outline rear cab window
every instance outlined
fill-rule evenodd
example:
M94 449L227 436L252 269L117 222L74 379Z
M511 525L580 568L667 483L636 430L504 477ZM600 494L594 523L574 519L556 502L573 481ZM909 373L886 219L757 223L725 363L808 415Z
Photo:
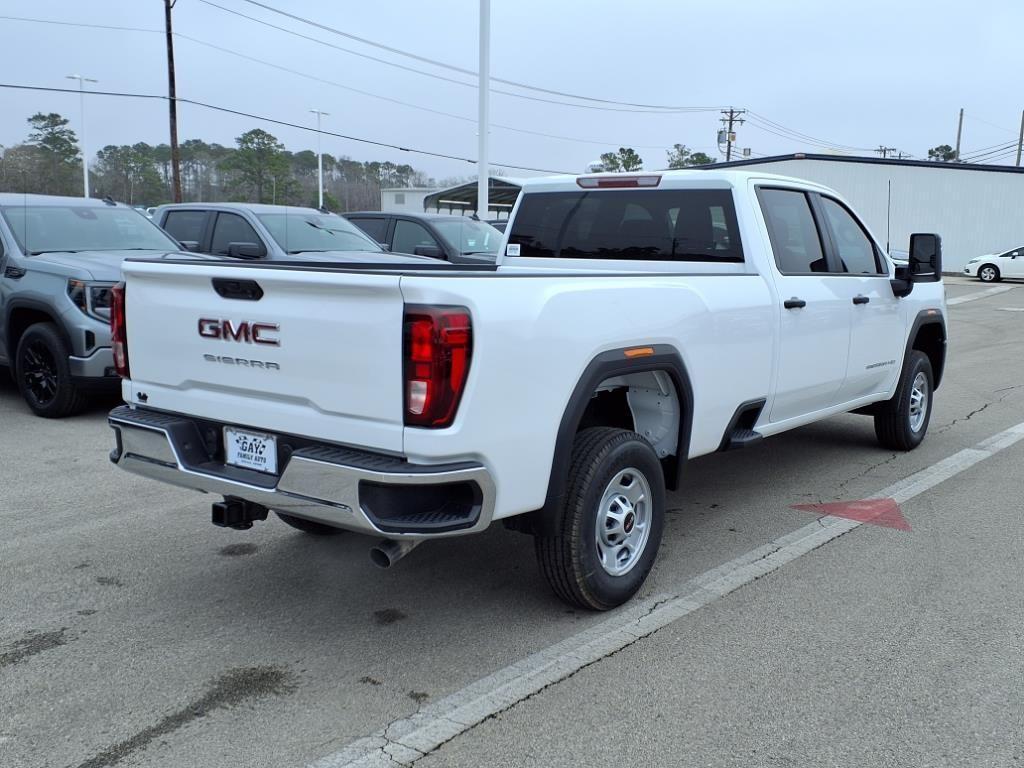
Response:
M201 243L206 222L207 212L200 210L174 210L166 212L162 228L179 242L190 242Z
M743 255L732 191L728 189L583 189L576 191L537 192L524 195L512 223L509 235L510 253L518 252L520 257L648 261L743 262Z

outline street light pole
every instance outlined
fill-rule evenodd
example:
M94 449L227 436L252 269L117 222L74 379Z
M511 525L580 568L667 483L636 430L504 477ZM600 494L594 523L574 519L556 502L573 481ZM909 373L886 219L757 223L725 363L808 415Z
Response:
M330 114L317 109L310 109L309 111L317 115L317 149L318 171L318 197L319 201L318 206L321 210L324 206L323 164L322 163L321 140L321 118Z
M482 220L489 218L489 181L488 160L490 53L490 0L480 0L479 25L479 76L478 95L479 103L478 126L478 193L477 216Z
M86 144L86 133L84 99L84 82L97 83L98 80L86 77L79 74L66 75L67 79L77 80L79 84L80 98L80 120L81 150L83 167L84 197L88 198L90 195L89 185L88 154Z

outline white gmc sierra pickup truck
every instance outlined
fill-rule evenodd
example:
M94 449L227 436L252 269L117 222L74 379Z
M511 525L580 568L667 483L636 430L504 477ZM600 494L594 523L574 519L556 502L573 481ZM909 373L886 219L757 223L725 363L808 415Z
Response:
M126 403L108 417L117 439L111 460L128 471L224 497L212 505L214 524L246 529L273 510L288 524L313 534L347 530L384 537L371 556L385 566L429 538L477 533L497 521L535 536L538 563L556 594L572 604L608 610L637 592L655 561L664 525L666 488L675 489L690 457L749 445L767 436L851 410L873 416L878 440L889 449L910 450L923 440L944 366L946 332L939 238L929 234L911 236L909 266L896 267L843 198L831 190L799 180L747 172L706 170L545 178L527 182L512 214L505 243L495 266L128 261L113 300L112 335Z

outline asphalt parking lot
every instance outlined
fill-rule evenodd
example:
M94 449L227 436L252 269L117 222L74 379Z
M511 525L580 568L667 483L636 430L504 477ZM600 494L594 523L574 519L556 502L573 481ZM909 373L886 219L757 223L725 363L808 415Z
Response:
M584 660L574 641L618 619L569 609L549 593L535 567L531 539L496 527L481 536L425 544L388 572L373 567L367 553L374 540L346 534L324 540L306 536L272 519L244 533L211 527L208 497L136 478L110 467L106 402L63 422L32 417L5 375L0 382L0 766L282 766L417 763L421 765L992 766L1024 765L1024 579L1020 473L1024 440L978 444L1024 422L1024 284L989 287L952 277L948 364L925 444L909 455L879 449L869 418L848 415L790 432L749 450L692 461L680 492L672 494L660 560L637 601L677 595L705 574L814 523L819 515L792 506L872 498L911 476L926 478L900 506L910 530L870 525L859 526L609 652ZM375 735L452 722L444 709L488 675L524 672L528 658L582 659L549 682L508 700L424 754L409 747L385 759Z

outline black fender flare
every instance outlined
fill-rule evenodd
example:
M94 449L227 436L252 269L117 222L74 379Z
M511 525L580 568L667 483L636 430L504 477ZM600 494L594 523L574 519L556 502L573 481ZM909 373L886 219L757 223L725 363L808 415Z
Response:
M616 376L662 370L670 376L680 401L680 421L677 454L666 474L666 486L674 491L688 456L694 408L693 390L686 367L678 350L670 345L647 345L654 354L630 357L625 354L627 349L637 349L638 345L606 351L595 357L587 366L576 385L564 410L557 434L545 505L540 512L540 524L545 532L550 533L566 490L574 438L592 395L602 381Z
M54 306L33 299L13 298L5 308L3 332L5 345L7 349L9 359L13 361L15 351L10 344L11 340L12 316L18 309L28 309L40 312L49 316L63 338L69 349L75 349L71 343L70 335L60 315L54 311Z
M933 364L933 389L937 390L942 380L946 356L947 334L944 316L941 311L934 309L927 309L919 312L914 321L908 334L903 360L905 364L913 348L921 328L931 325L939 326L942 342L938 355L939 359L937 364Z

